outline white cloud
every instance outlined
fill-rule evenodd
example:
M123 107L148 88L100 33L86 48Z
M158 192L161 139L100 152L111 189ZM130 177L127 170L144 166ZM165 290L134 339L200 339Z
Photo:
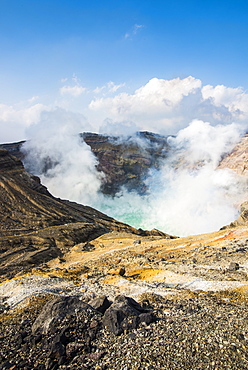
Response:
M74 72L73 75L72 79L75 83L79 85L80 83L80 79Z
M106 89L106 86L99 87L97 86L93 91L94 93L99 94L105 89Z
M133 94L128 94L124 92L114 96L106 98L102 97L91 101L89 108L94 111L100 111L108 117L116 121L133 121L145 129L151 129L151 126L158 130L158 126L171 125L171 115L177 120L180 120L181 112L177 112L177 106L185 96L197 94L201 87L201 81L192 77L188 77L182 80L178 78L173 80L166 80L154 78L152 79L145 85L136 90Z
M99 99L93 100L90 104L90 109L106 109L110 110L112 114L123 115L130 113L136 115L144 111L149 111L151 116L154 112L157 116L158 112L170 111L181 101L183 97L196 92L201 86L201 81L193 78L194 77L189 77L182 80L178 78L173 80L166 80L154 78L150 80L147 84L136 90L134 94L130 95L126 93L121 93L113 98Z
M83 87L79 85L74 85L76 86L64 86L60 88L60 94L63 95L71 95L75 97L77 97L79 96L86 91L86 88Z
M143 28L144 28L144 25L135 24L130 32L127 32L124 37L126 38L124 39L130 39L137 34L137 32Z
M42 112L50 110L50 108L43 104L38 103L32 106L24 107L20 107L2 104L0 104L0 143L22 140L26 138L26 130L31 124L39 121Z
M93 112L100 112L103 119L109 118L116 122L129 121L133 121L143 129L153 131L172 134L185 127L188 123L194 119L201 119L215 125L221 123L228 124L234 121L247 125L248 111L248 94L245 93L242 88L230 88L223 86L219 86L213 87L209 85L203 86L200 80L190 76L183 79L177 78L169 80L154 78L131 94L124 92L118 94L113 97L102 96L91 101L88 108Z
M43 110L52 110L56 105L70 111L82 112L87 117L94 131L98 131L99 127L110 133L113 127L116 135L119 127L122 132L125 126L134 127L163 134L175 134L189 124L192 120L196 119L208 122L212 125L227 124L234 122L241 124L246 130L248 126L248 94L240 87L232 88L221 85L215 86L207 85L203 86L201 80L191 77L170 79L172 80L153 78L141 87L130 93L125 83L118 83L111 81L102 86L98 86L94 91L82 86L77 76L73 75L61 88L58 95L54 97L49 106L39 103L38 96L34 96L28 101L13 105L0 104L0 141L13 141L25 138L25 128L34 122L38 121ZM108 130L107 122L111 123Z
M110 81L109 83L108 81L107 87L109 90L109 92L113 93L115 92L121 88L125 86L125 83L119 84L117 85L113 83L115 82Z
M99 128L99 133L104 134L111 136L118 136L125 137L133 135L137 132L140 131L140 127L137 126L134 122L128 121L119 122L115 122L110 119L106 119Z
M118 90L126 85L125 83L117 84L116 85L113 81L109 81L107 84L101 87L96 87L93 91L94 93L99 94L102 92L103 92L105 96L108 93L114 93Z
M29 99L28 100L29 103L33 103L33 102L38 100L39 98L39 96L34 96Z
M41 112L48 109L48 107L44 105L39 103L26 108L19 109L14 106L4 105L5 104L0 104L0 121L5 122L25 122L26 126L27 126L34 122L37 122L40 117Z
M202 94L204 99L212 99L215 105L219 107L222 105L226 107L232 114L237 115L241 114L241 112L247 113L248 109L248 96L241 87L235 88L230 88L223 85L218 85L214 87L210 85L205 85L202 90Z
M144 26L145 25L141 25L135 24L134 26L134 30L133 31L135 35L138 31L139 30L143 28Z

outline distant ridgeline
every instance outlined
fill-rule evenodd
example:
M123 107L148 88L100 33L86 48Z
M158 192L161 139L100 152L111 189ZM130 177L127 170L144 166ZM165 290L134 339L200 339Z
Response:
M168 154L169 146L167 142L167 137L145 131L142 131L133 136L123 138L121 137L114 137L87 132L80 135L84 142L90 146L92 151L98 160L97 170L103 172L105 175L101 188L102 194L114 196L120 189L124 185L128 191L134 190L140 194L145 194L147 190L145 182L150 169L159 169L162 161ZM0 144L0 148L8 150L11 154L24 161L24 153L20 150L25 141L20 142L7 144ZM49 169L49 159L48 157L44 168ZM29 168L26 169L31 172Z

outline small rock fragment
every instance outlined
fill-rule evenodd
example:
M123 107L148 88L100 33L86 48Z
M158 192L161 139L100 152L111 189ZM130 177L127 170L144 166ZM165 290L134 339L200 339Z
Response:
M235 262L230 262L230 263L228 267L228 271L235 271L239 269L239 264Z
M126 267L121 267L119 270L119 274L120 276L124 276L126 271L125 268Z

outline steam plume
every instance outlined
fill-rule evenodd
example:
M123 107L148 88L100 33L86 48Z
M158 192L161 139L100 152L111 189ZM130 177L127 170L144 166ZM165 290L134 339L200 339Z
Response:
M25 144L24 149L26 153L26 167L41 177L42 181L54 195L90 205L134 226L148 229L155 228L177 235L186 235L213 231L235 219L238 214L238 206L246 196L246 181L230 170L218 169L218 165L223 156L230 152L239 139L242 132L239 125L234 124L213 126L206 122L195 120L187 127L178 132L177 136L168 138L170 149L168 156L159 169L151 171L145 182L149 190L147 194L142 196L135 191L129 192L124 188L113 198L107 197L100 193L100 188L102 176L96 170L97 161L86 144L81 142L78 133L87 127L87 123L81 117L59 109L53 112L46 112L38 125L33 126L32 139ZM146 145L139 137L139 146Z
M158 228L166 232L181 235L209 232L229 223L237 217L240 203L247 198L247 181L230 170L219 169L218 164L225 155L230 152L248 127L248 94L241 88L231 88L221 85L214 87L209 85L203 86L200 80L190 76L183 79L166 80L154 78L131 94L117 91L120 88L124 88L126 84L116 85L112 82L109 86L112 95L108 95L106 86L97 89L97 97L90 102L88 113L92 113L91 118L94 121L94 113L100 115L103 122L94 123L94 131L119 136L119 142L134 139L141 148L145 148L147 143L133 133L142 129L165 135L172 135L168 140L170 149L159 170L151 170L146 180L148 192L141 197L136 191L129 192L124 187L114 198L103 196L100 191L103 175L96 170L97 161L90 149L79 137L80 132L92 130L85 118L80 114L72 113L61 108L51 109L39 114L42 119L29 127L28 134L30 139L23 148L26 154L26 167L32 172L40 176L43 182L54 195L90 205L118 219L142 228ZM6 118L6 108L1 115Z
M102 204L105 211L112 211L114 217L130 222L137 226L150 229L154 227L176 235L187 235L214 231L236 219L238 215L239 204L247 197L247 181L229 169L218 169L218 165L223 156L231 151L235 144L239 141L241 132L239 126L234 124L225 126L221 125L214 127L205 122L195 120L187 127L179 132L177 136L168 138L171 148L169 156L164 162L160 170L152 172L147 180L149 195L141 196L133 192L129 193L124 189L115 200L103 199Z
M52 112L44 112L39 123L30 127L29 134L31 139L24 144L23 149L26 156L25 163L25 167L31 172L39 176L52 194L58 197L65 198L83 203L90 204L100 188L102 175L96 171L96 166L97 162L89 146L80 140L79 133L88 128L86 121L82 115L69 112L62 109L57 109Z

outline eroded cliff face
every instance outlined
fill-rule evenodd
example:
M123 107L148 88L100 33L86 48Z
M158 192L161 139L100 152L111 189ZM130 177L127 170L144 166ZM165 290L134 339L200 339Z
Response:
M124 140L120 138L88 133L83 133L82 136L85 142L90 146L92 151L98 159L99 163L97 169L105 174L104 181L101 188L102 194L115 195L123 185L129 191L134 190L143 195L147 189L145 183L149 170L159 167L162 160L167 156L168 146L166 137L148 132L138 132L135 137L131 137Z
M0 229L0 274L3 276L7 274L15 273L19 270L26 270L31 268L58 256L62 256L69 248L78 243L88 242L105 233L111 231L123 231L133 233L138 235L142 234L146 235L146 232L142 230L137 230L106 215L90 207L59 199L53 197L43 185L41 185L39 179L26 172L21 161L8 153L8 151L2 149L0 152L0 214L1 218ZM156 235L156 230L152 232Z

